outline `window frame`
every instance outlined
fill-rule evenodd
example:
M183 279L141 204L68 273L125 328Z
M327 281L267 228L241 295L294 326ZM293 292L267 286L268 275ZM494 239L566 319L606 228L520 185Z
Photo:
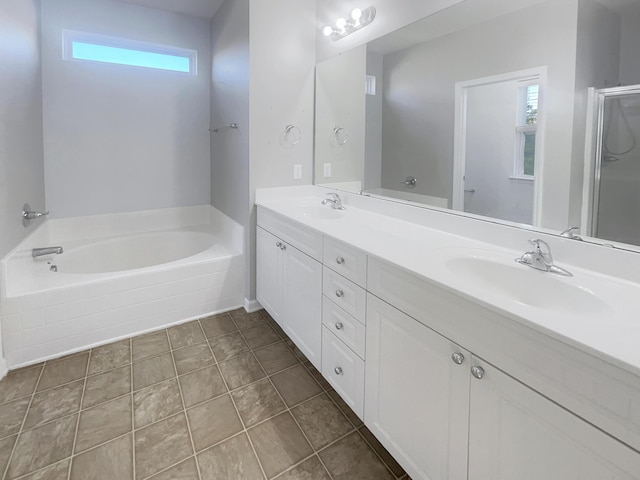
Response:
M195 50L178 47L157 44L129 39L71 30L63 30L63 60L67 61L87 63L93 63L158 71L169 72L176 74L188 75L197 76L197 51ZM185 58L189 61L189 71L143 65L104 61L100 60L75 58L73 55L73 47L74 43L82 43L100 46L124 49L146 53L167 55Z

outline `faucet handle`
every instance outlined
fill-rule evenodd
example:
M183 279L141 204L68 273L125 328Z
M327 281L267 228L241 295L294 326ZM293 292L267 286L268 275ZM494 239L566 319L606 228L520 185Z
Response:
M560 236L563 237L579 241L583 241L583 239L578 235L573 232L576 231L580 232L580 228L576 226L573 226L562 232L561 232Z
M553 259L551 253L550 247L544 240L540 239L529 239L529 243L536 248L536 253L542 256L545 262L549 265L553 265Z

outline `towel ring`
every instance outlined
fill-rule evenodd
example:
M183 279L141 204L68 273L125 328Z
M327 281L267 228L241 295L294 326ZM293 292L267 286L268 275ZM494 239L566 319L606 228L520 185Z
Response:
M335 126L332 131L330 135L330 141L332 146L338 148L346 144L348 140L348 135L345 129L339 126Z
M280 145L286 148L290 148L300 143L301 141L301 130L296 126L292 124L287 124L284 131L280 134Z

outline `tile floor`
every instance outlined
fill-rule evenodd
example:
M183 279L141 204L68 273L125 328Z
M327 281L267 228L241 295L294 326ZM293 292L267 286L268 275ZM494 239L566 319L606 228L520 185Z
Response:
M3 479L56 480L125 480L320 479L409 479L403 471L265 312L246 314L242 309L111 344L13 372L0 382L0 473Z

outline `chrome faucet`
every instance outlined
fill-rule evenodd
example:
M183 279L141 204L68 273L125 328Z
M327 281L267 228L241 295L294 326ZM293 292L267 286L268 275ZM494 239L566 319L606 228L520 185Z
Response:
M532 251L526 252L520 257L515 259L516 262L541 271L567 276L573 276L570 272L558 266L554 265L549 245L544 241L540 239L532 239L528 241L535 249Z
M32 251L32 257L34 258L47 255L54 254L62 254L63 252L63 247L59 246L54 247L33 248Z
M573 232L575 231L579 231L579 227L573 226L564 231L559 236L579 241L583 241L582 237L581 237Z
M345 210L345 208L342 204L342 201L339 195L336 193L331 192L326 194L326 195L331 198L326 198L321 202L323 205L330 204L331 208L339 210Z

